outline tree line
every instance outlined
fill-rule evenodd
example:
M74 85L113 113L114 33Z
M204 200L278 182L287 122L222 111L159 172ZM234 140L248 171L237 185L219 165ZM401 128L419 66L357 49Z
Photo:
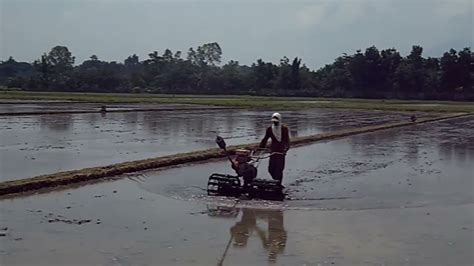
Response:
M413 46L411 51L407 56L403 56L394 48L380 50L373 46L351 55L343 54L333 62L317 70L312 70L303 64L301 58L290 59L284 56L277 65L260 59L248 66L233 60L221 65L222 51L218 43L205 43L195 48L190 48L185 56L179 51L174 52L168 49L161 53L154 51L144 61L134 54L129 56L122 62L109 62L101 60L95 55L75 66L75 58L66 46L56 46L32 63L15 61L12 57L5 61L0 62L0 85L9 88L43 91L159 93L188 94L239 94L285 96L354 97L361 98L464 100L474 100L473 77L473 59L470 47L458 51L451 49L438 58L432 57L424 58L422 46Z

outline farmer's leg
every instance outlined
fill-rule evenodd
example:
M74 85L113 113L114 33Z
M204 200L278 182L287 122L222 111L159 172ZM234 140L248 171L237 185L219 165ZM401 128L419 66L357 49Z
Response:
M282 183L284 167L285 167L285 156L283 155L277 155L279 156L278 163L278 179L281 185L281 183Z
M285 163L285 159L283 155L275 154L270 157L269 168L269 172L273 179L281 181L283 177L283 171Z
M269 161L268 171L272 178L275 179L275 172L276 162L275 155L271 155Z

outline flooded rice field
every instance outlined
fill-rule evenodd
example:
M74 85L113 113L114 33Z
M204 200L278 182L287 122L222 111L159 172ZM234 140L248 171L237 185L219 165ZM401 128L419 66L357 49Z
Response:
M474 116L441 122L382 131L374 133L358 135L343 139L314 144L290 150L286 162L287 166L284 178L289 200L285 202L285 207L302 209L307 207L326 210L343 209L407 208L443 204L462 204L474 202L474 164ZM178 167L164 171L149 171L135 175L129 175L128 178L136 182L139 187L149 192L183 200L203 200L207 202L208 198L205 193L207 177L213 172L233 174L228 161L218 161L209 163L197 164L187 167ZM259 177L271 179L267 171L268 159L259 165Z
M216 110L212 109L202 110L191 110L184 108L174 111L167 111L112 113L64 114L20 116L0 116L0 181L13 180L61 171L70 170L154 157L215 147L214 139L217 134L222 135L230 145L256 142L262 137L273 110L252 110L234 109ZM292 136L304 136L332 130L364 126L404 120L408 119L411 113L325 109L310 109L306 110L282 112L284 122L289 125ZM53 108L40 104L36 104L34 108ZM60 103L61 108L67 108L66 104ZM418 116L427 116L419 112ZM88 106L81 104L81 109ZM71 103L73 109L78 107Z
M288 155L284 178L288 199L282 202L272 202L207 196L205 192L207 178L212 172L232 173L228 162L224 160L129 175L121 179L48 193L0 200L0 261L2 265L473 265L474 187L474 117L461 118L370 133L291 149ZM259 178L269 178L263 162L259 169ZM330 126L313 127L326 131ZM247 140L253 140L250 133Z

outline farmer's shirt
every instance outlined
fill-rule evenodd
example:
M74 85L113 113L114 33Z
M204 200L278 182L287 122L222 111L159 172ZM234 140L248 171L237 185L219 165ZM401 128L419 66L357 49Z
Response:
M263 139L260 144L260 148L262 148L266 147L268 139L270 138L271 140L271 147L270 145L271 152L276 152L285 153L287 149L288 150L290 146L289 133L288 127L285 125L281 125L281 141L278 141L274 134L273 133L272 128L271 126L267 128L266 133Z

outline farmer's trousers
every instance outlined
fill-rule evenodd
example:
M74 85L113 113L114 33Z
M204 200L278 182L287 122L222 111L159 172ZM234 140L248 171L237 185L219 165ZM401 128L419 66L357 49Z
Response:
M285 165L285 156L281 154L275 154L270 156L269 165L268 171L274 180L277 180L281 182L283 177L283 172Z

